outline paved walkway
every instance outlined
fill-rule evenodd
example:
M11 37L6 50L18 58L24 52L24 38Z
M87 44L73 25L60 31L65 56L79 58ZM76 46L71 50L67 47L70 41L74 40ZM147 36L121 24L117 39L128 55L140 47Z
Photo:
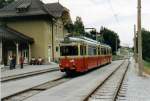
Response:
M65 74L59 71L54 71L56 72L47 73L36 76L32 76L27 78L16 80L10 82L2 83L1 86L1 93L2 91L1 98L2 98L18 93L31 88L35 87L35 86L43 84L47 82L55 80L64 76ZM11 100L14 101L20 101L18 100Z
M20 66L16 66L16 69L10 70L9 71L9 67L7 67L4 69L5 68L1 69L1 70L0 74L1 72L1 78L10 76L22 74L30 72L38 71L46 69L54 68L58 68L59 65L55 63L51 63L50 65L25 65L23 69L20 69Z
M142 77L138 76L138 71L137 67L136 67L133 59L131 59L131 63L129 71L127 75L128 75L127 78L127 83L128 87L126 93L127 94L126 97L126 101L150 101L150 77L149 75L145 75Z

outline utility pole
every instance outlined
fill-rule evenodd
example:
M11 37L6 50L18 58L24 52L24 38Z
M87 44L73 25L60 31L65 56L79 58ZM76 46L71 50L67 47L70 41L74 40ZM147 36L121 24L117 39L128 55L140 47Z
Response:
M133 38L134 42L134 55L135 61L137 64L137 38L136 29L136 25L134 25L134 40Z
M138 0L138 5L137 14L138 12L137 16L138 14L137 18L138 32L138 61L139 71L139 75L142 76L143 70L143 65L142 52L142 39L141 35L142 37L141 33L142 35L141 30L141 0Z

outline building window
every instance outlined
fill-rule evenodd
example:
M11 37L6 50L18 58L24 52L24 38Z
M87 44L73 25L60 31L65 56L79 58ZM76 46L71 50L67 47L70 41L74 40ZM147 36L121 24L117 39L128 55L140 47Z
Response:
M57 45L56 50L57 53L59 49Z

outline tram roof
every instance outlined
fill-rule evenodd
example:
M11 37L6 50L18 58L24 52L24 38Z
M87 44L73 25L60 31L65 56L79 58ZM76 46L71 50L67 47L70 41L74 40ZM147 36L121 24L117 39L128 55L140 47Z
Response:
M100 46L111 48L109 45L104 44L92 39L82 36L78 37L68 37L69 41L74 42L82 42L87 44L96 45L102 45Z
M93 45L100 45L100 42L96 41L91 39L92 40L88 40L83 38L73 37L69 37L69 40L72 41L77 42L81 42Z

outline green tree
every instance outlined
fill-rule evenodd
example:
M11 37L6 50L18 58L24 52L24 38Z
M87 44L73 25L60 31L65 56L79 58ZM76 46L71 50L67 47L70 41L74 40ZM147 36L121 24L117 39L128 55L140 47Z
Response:
M148 31L144 29L142 29L142 44L143 54L142 52L143 56L143 59L150 62L150 31Z
M79 36L77 35L83 35L83 37L85 33L84 26L84 25L82 21L81 17L77 16L76 19L76 21L74 23L74 29L75 35Z
M66 24L65 27L69 33L73 33L74 31L74 25L72 24Z
M89 38L91 38L95 40L96 40L96 36L97 34L96 29L95 31L94 29L90 31L90 33L91 37Z
M2 8L8 4L16 0L0 0L0 8Z
M100 32L103 37L104 43L105 43L111 46L113 54L115 54L116 50L116 44L117 46L117 50L120 46L120 41L119 37L117 33L109 29L105 28L102 27L100 31Z
M5 0L0 0L0 8L3 8L6 2Z

